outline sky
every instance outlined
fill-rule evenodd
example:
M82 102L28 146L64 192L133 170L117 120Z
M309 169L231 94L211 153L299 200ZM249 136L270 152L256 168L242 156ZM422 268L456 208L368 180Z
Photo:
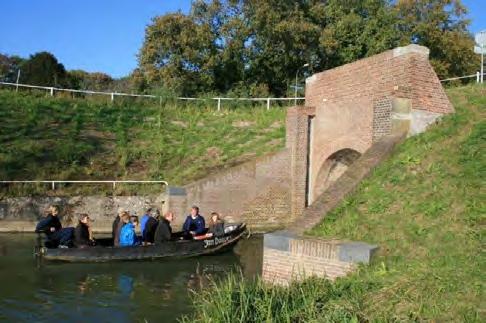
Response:
M103 72L115 77L127 76L137 65L137 54L143 43L145 27L150 23L152 18L166 13L180 11L187 13L190 7L191 0L0 0L0 53L25 57L40 51L48 51L54 54L67 69L81 69L91 72ZM471 33L486 29L486 0L462 0L469 9L469 18L473 20L470 27Z

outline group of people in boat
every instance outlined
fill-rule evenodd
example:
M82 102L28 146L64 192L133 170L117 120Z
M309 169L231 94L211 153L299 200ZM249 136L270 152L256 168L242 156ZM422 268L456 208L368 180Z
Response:
M120 208L112 226L112 230L113 246L118 247L160 244L175 238L182 239L204 239L215 236L217 237L225 234L224 223L217 212L212 212L208 228L206 228L206 222L203 216L199 212L199 207L192 206L190 213L186 218L182 228L182 231L177 237L173 234L171 224L175 218L175 214L170 211L161 216L159 210L149 207L139 221L138 215L130 214L127 210ZM59 247L63 248L70 247L84 248L97 245L92 232L92 220L88 214L83 213L78 216L78 223L75 228L69 227L63 228L58 216L60 212L58 205L52 205L49 208L45 217L38 222L35 232L40 233L45 233L47 237L46 246L51 247ZM141 236L137 236L136 229L140 225Z

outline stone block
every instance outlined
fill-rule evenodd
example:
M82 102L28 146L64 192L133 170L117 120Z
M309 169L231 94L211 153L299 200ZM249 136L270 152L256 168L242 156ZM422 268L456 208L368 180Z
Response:
M409 135L413 135L418 134L424 132L429 125L437 121L443 114L422 110L417 110L413 109L411 115L411 122Z
M411 111L411 100L407 98L402 98L394 97L392 100L392 112L394 113L405 114L409 114Z
M400 116L394 115L393 114L391 121L391 129L392 127L391 134L393 134L408 133L410 128L411 122L412 121L408 118L400 118Z
M378 246L374 245L367 244L362 242L347 242L339 245L339 251L338 255L339 260L344 262L359 263L363 263L367 264L370 262L373 255L378 249Z
M409 45L402 47L398 47L394 49L393 50L393 57L397 57L412 53L415 53L423 55L427 57L428 58L430 51L427 47L422 46L414 44L409 44Z
M273 249L283 251L289 251L290 249L290 240L296 237L295 236L295 235L287 231L277 231L272 233L268 233L264 235L264 242L263 244L265 249Z
M168 186L166 191L166 195L169 196L185 196L187 195L186 190L184 187L182 187Z

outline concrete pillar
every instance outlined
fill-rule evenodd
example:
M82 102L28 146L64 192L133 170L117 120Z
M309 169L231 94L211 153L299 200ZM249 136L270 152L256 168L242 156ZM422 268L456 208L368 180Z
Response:
M406 98L399 98L395 97L391 100L392 105L391 122L392 120L391 129L391 134L397 134L409 131L411 122L411 100Z

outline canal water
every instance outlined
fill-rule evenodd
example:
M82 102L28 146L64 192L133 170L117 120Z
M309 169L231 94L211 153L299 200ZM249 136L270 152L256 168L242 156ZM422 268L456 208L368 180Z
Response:
M175 322L182 315L191 313L192 309L191 299L197 291L210 285L210 281L220 279L232 271L241 271L248 278L254 277L260 273L262 261L262 237L255 237L240 241L234 250L220 255L164 261L126 262L95 264L39 263L33 258L33 248L37 236L30 234L0 234L0 321L12 322Z

